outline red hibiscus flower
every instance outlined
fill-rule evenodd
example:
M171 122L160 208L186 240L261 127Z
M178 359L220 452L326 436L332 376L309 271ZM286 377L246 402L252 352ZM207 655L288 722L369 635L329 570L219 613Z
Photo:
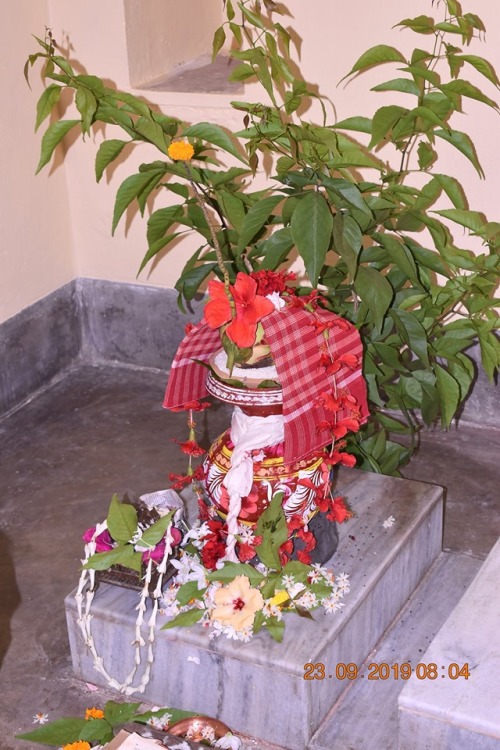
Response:
M257 295L257 282L247 274L239 272L237 276L235 285L230 287L230 293L233 299L236 313L236 317L232 318L231 306L223 282L213 280L208 283L210 299L204 310L204 319L211 328L215 329L229 323L225 331L229 339L239 347L244 348L250 347L255 343L257 324L260 320L274 310L274 306L272 302L264 297Z
M206 451L198 445L195 440L190 440L183 442L173 439L173 443L174 442L178 443L183 453L196 457L203 455Z

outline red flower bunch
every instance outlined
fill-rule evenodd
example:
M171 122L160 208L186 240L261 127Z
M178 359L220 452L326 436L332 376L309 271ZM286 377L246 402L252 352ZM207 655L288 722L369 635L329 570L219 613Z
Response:
M294 289L287 286L287 282L296 280L296 274L291 272L278 272L270 270L260 270L249 274L257 283L257 294L264 296L276 292L280 293L284 292L295 293Z
M187 474L185 475L173 473L173 472L169 474L169 479L173 483L171 488L177 490L183 489L186 486L190 484L195 480L201 481L203 477L203 469L201 465L194 470L193 474Z
M206 522L210 530L208 534L201 538L205 543L200 552L204 567L210 570L214 570L219 559L225 555L226 549L226 545L227 529L225 524L219 520L211 520Z
M240 348L251 347L255 342L258 322L275 309L273 303L264 297L257 294L257 282L247 274L239 272L237 276L235 285L230 285L230 293L234 306L234 317L229 297L222 282L215 280L210 281L208 286L210 299L204 309L204 319L211 328L216 329L228 323L225 332L229 339Z
M320 501L317 501L317 506L320 512L327 513L327 519L336 522L341 523L352 516L352 514L348 509L343 498L341 496L333 497L325 495Z

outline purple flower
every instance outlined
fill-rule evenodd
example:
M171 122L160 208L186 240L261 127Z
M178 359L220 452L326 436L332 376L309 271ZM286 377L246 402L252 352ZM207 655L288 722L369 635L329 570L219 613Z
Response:
M114 546L114 541L110 535L107 529L106 529L98 535L95 539L96 548L96 552L103 552L111 550ZM87 529L82 538L85 543L90 543L97 527L93 527L88 529Z
M166 543L164 537L155 547L142 553L142 559L143 563L147 563L150 558L157 564L161 563L165 553L165 549ZM178 546L182 538L181 532L176 528L172 526L171 530L172 542L172 547Z

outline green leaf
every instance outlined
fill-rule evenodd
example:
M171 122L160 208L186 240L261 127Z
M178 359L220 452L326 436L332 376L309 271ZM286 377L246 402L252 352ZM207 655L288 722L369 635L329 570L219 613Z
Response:
M189 581L179 587L176 597L177 602L182 606L186 605L194 599L202 599L203 595L206 591L206 587L199 589L197 581Z
M266 29L265 28L264 24L261 17L256 13L254 13L242 4L244 3L238 3L239 6L246 20L250 22L253 25L262 30Z
M494 109L498 109L498 106L495 101L486 96L479 88L468 82L463 80L458 79L442 85L438 88L446 94L452 93L471 98L486 104Z
M127 702L121 703L111 700L106 703L104 710L104 716L111 726L114 727L119 724L126 723L132 720L135 713L141 704L140 702L134 703Z
M149 261L165 248L169 243L182 234L181 232L175 232L167 235L157 240L149 246L148 250L142 260L140 266L138 270L137 275L139 275L145 267Z
M214 34L212 48L212 62L214 62L219 52L223 46L226 39L226 35L223 26L217 28Z
M37 104L37 110L35 128L35 133L42 123L50 114L59 101L62 87L53 83L45 89L40 98Z
M255 546L259 560L268 568L276 570L281 570L281 564L279 554L279 548L288 538L288 533L285 515L282 508L283 492L276 492L269 505L259 518L256 529L256 535L262 537L261 543Z
M456 380L440 365L436 363L435 370L437 385L441 400L441 418L444 428L449 426L457 410L460 400L460 389Z
M356 62L350 71L342 80L355 73L360 72L377 65L388 62L406 62L405 57L398 50L391 46L385 45L376 45L365 52Z
M437 181L442 187L453 204L455 208L462 209L467 209L467 202L464 195L463 189L460 183L456 178L442 174L435 174L433 179Z
M443 130L435 130L434 135L443 139L452 145L470 160L481 178L485 176L482 168L477 157L476 151L473 143L468 135L459 131L453 130L450 132Z
M164 536L176 510L172 510L144 531L139 544L142 546L148 546L153 547L157 545Z
M241 575L248 577L252 586L258 586L264 578L264 576L252 566L246 563L241 563L225 562L222 568L216 570L209 573L207 577L209 581L220 581L224 583L228 583L233 580L236 576Z
M356 221L350 216L340 211L335 214L333 222L333 231L334 249L346 263L350 278L354 279L357 269L358 258L362 245L363 236L360 228Z
M179 613L174 619L162 626L162 630L170 629L174 627L183 626L183 627L195 624L197 622L202 618L205 613L205 609L192 609L187 611Z
M382 245L387 252L391 260L400 270L404 272L411 281L418 286L420 285L416 264L411 254L410 250L393 236L381 233L374 233L373 238Z
M15 738L36 742L42 744L56 746L60 746L78 741L81 730L85 727L86 720L81 718L63 718L41 726L37 729L29 733L17 734Z
M484 215L476 211L457 209L445 209L434 212L459 224L469 229L475 233L480 234L486 222Z
M329 206L321 194L315 191L308 191L298 204L292 216L291 223L292 237L298 251L304 262L307 273L312 286L316 287L332 238L333 218Z
M100 741L98 742L101 744L108 741L113 738L113 731L109 722L105 719L92 719L86 720L85 724L80 733L79 739L90 742Z
M130 541L137 529L138 521L137 511L132 505L120 502L117 495L115 493L112 498L108 513L107 522L109 532L112 538L119 543L126 543Z
M133 200L139 197L143 191L154 183L158 181L161 171L153 172L147 171L134 174L125 179L120 186L117 192L114 209L112 227L112 233L113 235L122 215Z
M232 69L227 79L232 82L244 81L256 75L255 71L252 66L245 63L240 63Z
M426 34L434 34L434 20L432 17L421 15L415 18L405 19L396 25L398 26L407 27L417 33Z
M164 237L165 233L178 218L183 216L183 206L178 204L171 206L165 207L157 210L152 213L147 223L147 236L148 244L151 245Z
M371 135L372 127L372 122L370 118L359 116L349 118L345 119L331 126L335 129L354 130L352 131L363 132Z
M386 278L372 267L359 266L354 285L357 293L362 300L368 307L372 316L376 327L380 330L382 326L386 313L391 303L393 296L393 290Z
M128 142L116 139L111 139L102 142L96 155L95 168L96 181L99 182L107 166L119 156Z
M80 120L60 120L50 125L47 129L42 139L40 160L36 169L36 175L49 162L56 147L60 143L67 133L75 127L80 124Z
M229 220L230 224L239 232L241 232L245 218L245 206L239 195L222 189L219 193L219 202L222 207L224 214Z
M368 148L371 149L378 144L385 138L386 138L396 123L404 116L408 113L408 110L402 107L394 105L391 105L382 107L375 112L372 122L372 137L370 142Z
M420 359L426 367L430 367L428 356L428 343L426 331L414 313L399 309L398 310L392 309L390 313L403 339Z
M286 227L275 232L262 243L259 245L259 251L264 255L262 263L260 265L262 269L268 269L275 270L281 263L285 261L294 243L292 237L290 227Z
M265 620L264 625L267 629L273 639L278 642L282 642L285 625L283 620L279 621L277 618L273 617Z
M106 570L117 564L123 565L139 572L141 571L141 554L134 551L132 544L124 544L116 547L109 551L96 553L90 557L86 564L81 569Z
M418 164L420 169L424 171L428 169L437 159L437 155L435 151L431 148L429 144L421 140L418 145Z
M491 334L487 337L480 335L479 340L482 364L491 382L493 383L495 373L499 366L499 351L498 342Z
M82 86L77 89L75 97L75 104L82 117L82 131L88 133L92 124L94 115L97 108L97 102L95 96L88 88Z
M194 299L199 288L202 282L206 279L208 275L212 273L217 266L217 262L210 262L197 266L182 274L175 286L176 289L181 292L183 297L188 301Z
M237 251L239 255L248 246L267 222L271 214L278 204L284 199L279 195L277 196L271 196L261 199L251 207L246 215L242 225L238 242Z
M411 94L415 96L420 96L420 90L414 81L406 78L399 78L397 79L393 79L375 86L370 89L373 91L396 91Z
M467 54L465 55L456 55L457 59L465 61L471 65L480 73L496 86L500 86L500 82L495 70L489 61L481 57Z
M186 137L192 137L199 138L224 150L246 164L246 160L242 157L233 141L223 129L217 125L210 123L203 122L194 125L186 129L183 134Z
M145 139L157 147L163 154L167 154L168 148L168 140L169 140L160 124L153 120L149 110L147 116L142 116L137 119L134 126L135 131Z

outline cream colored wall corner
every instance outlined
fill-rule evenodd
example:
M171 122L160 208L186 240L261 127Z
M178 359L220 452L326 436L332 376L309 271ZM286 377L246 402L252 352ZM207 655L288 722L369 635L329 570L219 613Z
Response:
M2 113L0 119L0 150L1 178L0 223L1 229L0 252L0 323L73 278L75 274L72 252L72 238L70 214L64 169L61 164L50 177L48 173L34 177L39 155L39 139L34 136L35 103L42 90L38 75L32 75L32 92L27 86L23 76L24 61L35 46L31 33L43 34L49 17L48 3L43 0L18 0L9 5L8 26L1 45L0 88L2 95Z

